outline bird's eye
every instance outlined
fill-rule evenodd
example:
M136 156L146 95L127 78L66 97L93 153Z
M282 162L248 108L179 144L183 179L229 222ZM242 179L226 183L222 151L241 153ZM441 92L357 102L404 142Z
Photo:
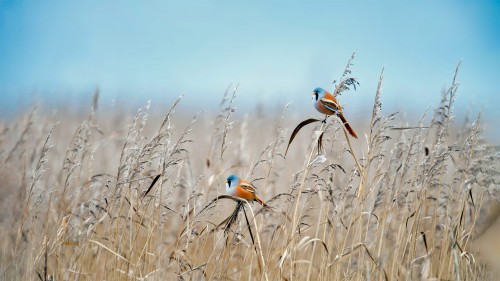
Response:
M231 181L229 179L227 182L228 186L231 186Z
M315 100L318 100L318 92L315 92L314 95Z

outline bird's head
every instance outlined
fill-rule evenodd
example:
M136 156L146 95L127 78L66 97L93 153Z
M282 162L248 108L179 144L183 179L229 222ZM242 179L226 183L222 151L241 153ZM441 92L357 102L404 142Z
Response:
M238 183L239 182L239 178L235 175L230 175L225 182L226 188L228 190L235 187Z
M316 101L324 96L325 92L326 91L322 88L318 87L313 90L312 97L313 101Z

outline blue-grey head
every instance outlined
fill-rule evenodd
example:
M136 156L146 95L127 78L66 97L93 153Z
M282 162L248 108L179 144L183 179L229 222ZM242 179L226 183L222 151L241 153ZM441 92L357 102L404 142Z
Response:
M238 185L239 181L239 180L238 176L234 175L230 175L227 179L225 183L226 189L227 192L229 193Z
M318 87L314 89L312 94L312 98L313 102L315 102L319 99L323 98L325 94L325 90L322 88Z

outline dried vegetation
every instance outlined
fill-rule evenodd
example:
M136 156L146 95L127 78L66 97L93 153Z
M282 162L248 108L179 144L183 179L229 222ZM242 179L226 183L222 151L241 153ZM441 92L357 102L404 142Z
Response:
M208 113L193 114L191 120L177 116L176 111L182 111L182 97L157 119L146 105L130 118L121 112L106 112L98 110L98 93L94 97L88 117L54 115L35 109L16 119L0 125L0 175L2 214L0 218L1 245L0 272L2 280L431 280L495 280L494 265L488 264L488 258L498 259L494 232L497 224L500 171L500 150L481 138L481 116L460 126L455 122L453 105L458 87L455 76L448 90L443 92L440 105L433 113L425 112L420 120L400 120L398 114L383 114L381 101L383 74L381 74L371 116L353 123L360 133L360 140L348 140L339 121L332 117L327 124L318 123L314 129L304 129L284 156L291 129L298 121L287 118L287 105L279 115L249 116L236 121L237 87L226 91L216 117ZM254 182L260 195L274 210L262 210L256 203L251 208L245 203L248 222L242 214L228 229L220 225L237 205L222 195L224 178L233 172ZM339 93L358 83L349 76L349 63L347 76L339 81ZM491 250L482 256L483 247Z

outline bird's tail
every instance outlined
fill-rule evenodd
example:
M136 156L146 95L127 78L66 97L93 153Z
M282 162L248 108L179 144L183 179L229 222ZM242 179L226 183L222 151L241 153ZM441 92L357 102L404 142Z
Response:
M345 127L351 136L357 139L358 138L356 134L352 128L343 115L341 111L338 115Z
M256 201L263 206L263 207L272 209L270 206L265 203L260 199L257 197L256 196L255 201Z

